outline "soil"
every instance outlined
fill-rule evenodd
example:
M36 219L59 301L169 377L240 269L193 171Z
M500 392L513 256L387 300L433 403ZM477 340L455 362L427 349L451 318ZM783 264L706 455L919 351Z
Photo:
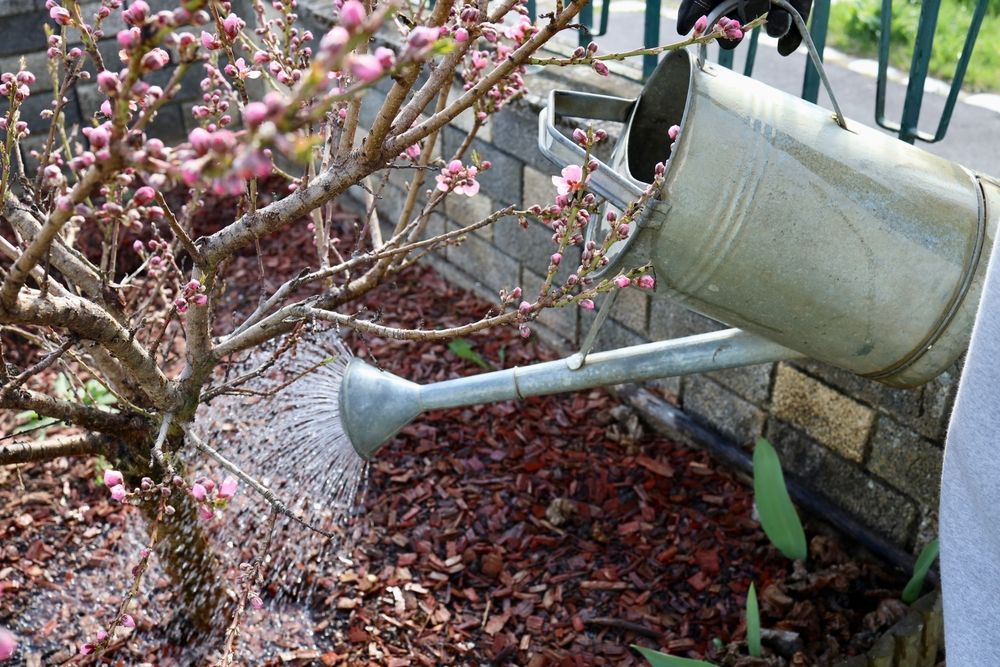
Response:
M726 665L827 665L863 651L906 610L898 598L905 577L859 552L818 521L807 520L810 560L792 563L771 547L753 516L752 489L702 453L644 429L636 416L604 390L429 413L404 430L372 463L362 506L335 566L311 582L316 592L305 604L265 594L267 609L250 614L240 639L242 664L375 665L393 667L412 665L645 665L630 643ZM137 511L111 502L97 483L93 459L63 459L0 471L0 623L21 638L13 664L61 664L97 629L126 587L143 535ZM405 326L458 324L480 317L492 306L470 292L448 284L430 268L416 267L365 300L387 323ZM114 664L187 664L185 647L171 646L164 630L179 603L155 560L142 589L138 628L105 659ZM350 336L356 353L409 380L428 382L483 372L480 367L451 353L446 344L410 343ZM467 340L486 363L498 369L556 357L536 338L525 340L512 328L472 336ZM260 243L271 285L298 268L299 254L311 243L304 223ZM786 631L781 642L765 643L765 659L746 658L743 610L751 581L759 592L763 628ZM255 303L258 257L248 253L231 266L228 298L234 312ZM231 569L254 548L251 542L229 552Z

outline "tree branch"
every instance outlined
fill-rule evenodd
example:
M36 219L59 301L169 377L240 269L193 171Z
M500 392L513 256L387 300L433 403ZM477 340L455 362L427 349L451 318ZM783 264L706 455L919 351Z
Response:
M115 449L116 441L112 436L97 434L85 434L70 436L58 437L42 441L25 441L6 444L0 444L0 466L45 461L64 456L99 455L108 455Z

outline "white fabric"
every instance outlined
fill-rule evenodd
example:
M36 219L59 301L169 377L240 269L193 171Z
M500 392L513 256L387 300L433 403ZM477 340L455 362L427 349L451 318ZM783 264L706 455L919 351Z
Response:
M939 521L941 570L945 626L946 659L949 667L1000 667L1000 243L993 251L984 289L949 427L944 458Z

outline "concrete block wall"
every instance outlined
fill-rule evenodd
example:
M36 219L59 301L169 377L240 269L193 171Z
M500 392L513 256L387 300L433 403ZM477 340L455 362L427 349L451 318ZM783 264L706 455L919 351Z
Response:
M738 445L748 447L760 436L768 438L780 453L786 473L796 477L899 546L916 551L934 534L944 432L959 373L956 368L924 387L912 390L895 390L816 362L805 361L764 365L650 383L658 393ZM448 228L473 223L505 204L529 205L550 203L555 193L550 178L559 171L544 159L537 148L537 114L547 91L558 86L634 97L640 89L637 83L614 77L607 79L561 71L529 78L533 96L500 112L477 138L475 148L495 166L482 177L482 195L473 199L451 197L443 210ZM495 303L499 289L519 285L529 294L540 286L552 247L550 230L534 221L524 230L511 218L471 235L465 244L436 254L431 263L448 278L470 287ZM646 292L630 289L622 293L599 336L597 350L716 330L723 325ZM546 311L533 327L547 342L567 353L577 349L595 315L575 308ZM409 173L399 170L382 194L377 206L388 218L398 214ZM449 157L464 135L461 118L444 130L443 153ZM362 123L370 123L386 92L375 89L365 101Z

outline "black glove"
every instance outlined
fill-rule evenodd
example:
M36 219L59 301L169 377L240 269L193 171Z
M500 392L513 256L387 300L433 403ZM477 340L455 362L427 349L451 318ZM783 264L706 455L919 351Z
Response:
M786 10L779 7L771 8L769 0L744 0L740 7L727 15L729 19L739 20L743 25L768 12L766 27L767 34L778 39L778 50L781 55L786 56L795 51L801 43L802 38L798 30L793 24L792 17ZM698 18L708 14L725 0L682 0L678 15L677 28L679 34L684 35L690 32ZM804 21L808 21L812 0L789 0L790 4L798 11ZM718 39L721 48L728 49L736 48L740 40ZM713 26L708 26L709 31Z

